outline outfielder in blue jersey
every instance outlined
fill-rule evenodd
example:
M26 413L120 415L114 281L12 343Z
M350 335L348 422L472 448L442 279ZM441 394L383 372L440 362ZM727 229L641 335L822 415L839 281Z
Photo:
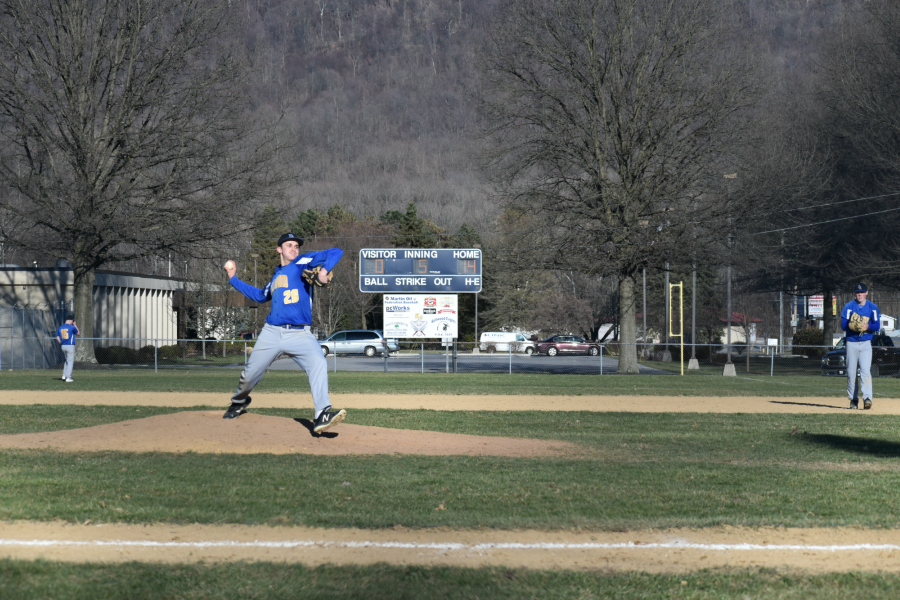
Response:
M302 277L304 269L321 268L318 274L320 282L327 283L329 273L343 256L343 250L335 249L299 254L303 240L290 232L280 236L277 249L282 261L267 286L261 290L236 278L236 266L230 260L225 266L231 285L248 298L258 303L271 302L270 312L239 381L237 392L232 397L232 404L224 415L224 419L233 419L244 413L251 402L250 392L258 383L272 362L282 353L290 357L307 373L315 407L314 432L319 434L346 419L346 410L331 411L328 389L327 363L318 342L311 332L314 287Z
M62 381L73 382L71 377L74 364L76 335L80 333L75 320L72 316L67 316L65 323L58 329L56 338L60 345L65 357L65 363L62 377Z
M872 351L871 342L873 335L881 329L879 308L867 299L867 286L863 283L856 283L854 290L855 299L843 306L841 317L841 327L846 333L845 347L846 351L846 364L848 379L847 391L851 409L858 409L857 368L862 382L862 392L865 410L871 409L873 393L871 371Z

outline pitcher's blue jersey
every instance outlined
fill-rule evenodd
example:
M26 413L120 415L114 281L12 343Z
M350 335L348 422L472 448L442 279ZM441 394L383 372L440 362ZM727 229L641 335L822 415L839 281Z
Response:
M277 267L272 279L264 289L259 289L240 280L236 275L230 279L231 285L249 299L259 303L272 301L270 312L266 319L267 323L277 326L286 325L312 325L312 287L302 279L302 270L319 266L330 272L342 257L344 251L334 248L326 250L301 254L295 261L287 265Z
M863 305L859 305L855 300L852 300L843 307L841 315L841 328L847 333L846 337L847 341L858 342L871 340L874 333L877 333L881 327L878 307L872 302L867 300ZM867 331L863 332L854 332L849 329L849 322L853 313L857 313L861 316L869 318Z

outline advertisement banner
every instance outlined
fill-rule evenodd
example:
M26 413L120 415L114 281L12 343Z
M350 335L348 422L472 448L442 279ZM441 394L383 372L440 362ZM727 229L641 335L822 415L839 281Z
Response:
M808 297L809 305L809 317L824 317L824 295L820 294L818 295L812 295Z
M415 339L438 338L458 338L458 296L454 294L384 294L383 299L384 334L386 338L411 338Z

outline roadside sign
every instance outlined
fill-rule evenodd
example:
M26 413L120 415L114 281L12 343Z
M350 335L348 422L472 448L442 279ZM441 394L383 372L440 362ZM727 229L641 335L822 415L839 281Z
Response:
M457 338L459 317L458 304L458 296L454 294L385 294L383 300L383 329L385 337L393 338L420 339L435 338L448 339Z

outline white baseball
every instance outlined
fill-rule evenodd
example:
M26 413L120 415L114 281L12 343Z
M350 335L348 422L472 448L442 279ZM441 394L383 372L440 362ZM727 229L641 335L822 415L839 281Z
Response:
M226 269L230 270L235 268L235 264L234 261L230 260L228 260L225 264L225 269Z

